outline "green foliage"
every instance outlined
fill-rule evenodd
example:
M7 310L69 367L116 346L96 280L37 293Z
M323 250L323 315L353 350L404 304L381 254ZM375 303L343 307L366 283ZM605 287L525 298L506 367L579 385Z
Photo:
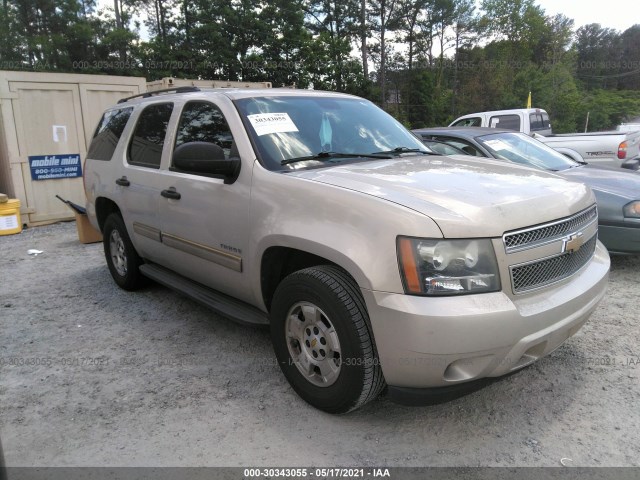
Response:
M583 97L577 112L578 122L578 130L583 131L586 121L587 113L589 113L588 131L600 131L614 129L616 125L625 121L632 111L636 116L640 111L640 92L636 91L626 91L598 89L590 91Z
M171 77L274 82L274 86L289 85L347 92L374 100L410 127L445 125L457 116L475 111L523 107L531 91L534 106L549 110L556 132L582 130L589 111L589 130L606 129L627 118L640 114L640 24L621 32L592 23L575 30L573 21L564 15L548 16L535 0L482 0L479 12L475 0L225 0L110 0L99 8L95 0L2 0L0 7L0 69L15 69L145 76L148 80Z

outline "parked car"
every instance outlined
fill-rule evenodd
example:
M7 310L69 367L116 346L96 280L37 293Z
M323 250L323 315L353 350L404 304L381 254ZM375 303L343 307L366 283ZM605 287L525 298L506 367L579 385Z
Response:
M605 293L610 257L597 238L597 208L590 188L543 171L468 157L454 159L435 155L397 121L367 100L343 94L292 89L246 90L188 88L125 99L104 113L91 142L85 166L88 217L103 234L106 262L116 284L129 291L142 287L146 277L175 289L232 318L247 323L269 325L278 364L295 391L311 405L331 413L348 412L374 399L387 384L391 399L408 402L469 386L476 380L511 373L550 353L582 327Z
M579 162L584 160L591 164L636 170L640 169L640 131L620 131L562 134L553 134L547 112L541 109L515 109L509 110L481 112L465 115L453 121L449 127L483 127L498 128L522 132L530 135L566 156Z
M640 253L640 173L626 170L575 162L536 140L526 135L507 130L486 128L431 128L413 131L431 145L434 140L444 142L473 156L500 159L541 169L555 172L567 179L583 182L591 187L595 194L599 212L599 238L612 253L635 254Z

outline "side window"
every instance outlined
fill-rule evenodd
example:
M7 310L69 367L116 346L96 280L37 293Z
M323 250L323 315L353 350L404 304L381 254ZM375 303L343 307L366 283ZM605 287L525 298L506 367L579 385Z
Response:
M533 131L537 131L542 130L546 127L543 126L542 116L540 114L532 113L530 115L530 130Z
M218 107L208 102L188 102L184 108L179 123L177 131L175 149L184 144L194 142L204 142L216 145L219 149L221 159L226 159L239 156L235 150L233 137L224 115Z
M163 147L168 125L173 108L173 104L169 103L146 106L140 115L130 142L128 152L128 163L134 165L158 169L160 165Z
M491 117L489 125L492 128L499 128L517 131L520 131L520 117L517 115L500 115Z
M467 118L459 120L452 125L450 126L457 127L480 127L482 122L481 118L479 117L474 117L470 118Z
M101 119L96 130L87 154L87 158L95 160L101 160L110 161L116 148L125 127L130 117L133 107L116 110L112 110L104 114Z
M437 153L443 155L461 155L465 153L459 149L449 144L442 141L429 139L426 138L422 140L428 147Z
M485 156L480 150L470 143L466 141L461 139L442 136L438 136L434 138L441 141L442 141L459 149L469 155L481 157Z

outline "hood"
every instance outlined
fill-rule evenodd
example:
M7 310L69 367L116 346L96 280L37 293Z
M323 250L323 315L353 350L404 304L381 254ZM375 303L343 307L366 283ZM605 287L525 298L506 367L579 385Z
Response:
M559 172L559 174L568 179L575 181L583 182L588 185L595 191L603 192L615 195L631 200L636 200L640 199L640 173L620 168L611 168L591 165L589 164L583 166Z
M584 184L565 181L562 177L542 171L487 159L477 160L467 156L407 156L395 159L356 163L289 173L295 176L356 191L399 204L433 218L446 238L486 237L499 237L506 231L547 222L573 214L595 203L593 195Z

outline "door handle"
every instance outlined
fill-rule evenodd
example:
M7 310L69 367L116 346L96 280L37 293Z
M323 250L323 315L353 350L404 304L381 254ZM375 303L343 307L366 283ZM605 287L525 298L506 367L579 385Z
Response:
M170 187L170 189L162 190L161 193L162 196L169 199L179 200L181 198L181 194L176 191L174 187Z
M115 181L115 182L117 185L126 187L130 186L130 181L126 178L128 177L124 176Z

